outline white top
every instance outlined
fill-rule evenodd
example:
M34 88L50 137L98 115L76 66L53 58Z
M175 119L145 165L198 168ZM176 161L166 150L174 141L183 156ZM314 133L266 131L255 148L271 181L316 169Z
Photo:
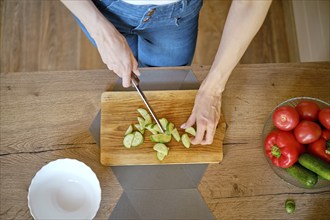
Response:
M130 4L139 5L151 5L149 4L156 5L162 5L174 3L179 1L181 0L122 0L125 2Z

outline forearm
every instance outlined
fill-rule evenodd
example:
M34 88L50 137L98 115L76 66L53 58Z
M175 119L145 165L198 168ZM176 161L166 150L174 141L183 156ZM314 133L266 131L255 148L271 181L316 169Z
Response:
M208 75L204 81L201 87L202 90L207 91L213 95L220 95L225 88L226 83L232 71L243 55L252 40L260 28L267 14L269 8L271 4L271 0L255 1L247 1L233 0L232 4L229 11L224 29L218 50Z
M91 36L92 38L96 38L100 36L102 36L103 27L106 26L108 30L113 30L114 34L117 31L115 27L110 23L96 7L92 1L90 0L82 0L78 1L68 0L61 0L62 3L79 19L86 28Z

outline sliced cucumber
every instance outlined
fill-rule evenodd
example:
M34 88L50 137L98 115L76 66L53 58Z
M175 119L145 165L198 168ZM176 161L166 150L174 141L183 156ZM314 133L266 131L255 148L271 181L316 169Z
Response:
M179 133L177 129L176 128L172 130L172 135L177 142L179 142L181 138Z
M158 160L162 161L162 160L167 156L161 153L162 152L157 152L157 156Z
M153 148L154 150L163 154L166 156L168 155L169 149L166 145L161 143L156 143L158 144L155 144Z
M158 132L154 129L153 128L153 124L148 124L148 126L147 124L145 128L153 134L157 134Z
M131 134L126 135L123 140L123 145L127 148L131 148L134 137L134 134L130 133Z
M166 130L167 126L168 122L169 123L167 119L165 118L161 118L159 121L164 131Z
M126 131L124 135L126 136L127 135L133 132L133 127L131 124Z
M160 133L162 133L159 126L156 124L154 124L152 128L157 132Z
M152 122L151 116L149 115L148 111L142 108L140 108L136 110L141 114L141 115L144 119L145 121L146 126L147 124L151 124Z
M138 146L144 142L144 138L143 136L140 132L136 131L132 133L134 134L134 136L131 146L134 147Z
M185 129L185 132L194 136L196 136L196 132L195 128L191 127L189 127Z
M134 126L141 134L145 134L144 133L145 130L141 128L140 124L134 124Z
M146 124L145 125L145 120L142 118L141 117L137 117L139 124L141 129L144 129Z
M168 135L172 134L172 132L174 128L174 124L170 122L170 123L167 124L166 130L166 134L170 134Z
M183 145L187 148L191 147L190 146L190 139L187 133L186 133L184 134L183 134L181 138Z
M155 134L150 136L150 140L153 142L164 143L170 142L171 140L171 135L165 134Z

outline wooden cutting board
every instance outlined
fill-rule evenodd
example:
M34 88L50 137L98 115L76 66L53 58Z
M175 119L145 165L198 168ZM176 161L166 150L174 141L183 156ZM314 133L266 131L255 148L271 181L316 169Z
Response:
M124 147L123 142L124 134L128 127L132 124L138 123L137 117L141 115L137 111L138 108L146 108L143 102L137 92L133 91L131 92L106 92L102 94L101 103L101 151L100 159L102 164L106 166L127 165L143 165L166 164L207 163L218 163L222 161L223 155L223 142L226 126L223 115L222 115L215 134L213 144L209 145L191 145L189 149L185 148L181 142L176 142L173 137L170 143L165 144L170 148L169 153L163 161L159 161L156 156L156 151L153 150L154 143L150 141L149 136L152 134L146 130L144 134L145 139L143 144L135 148L128 149ZM181 136L184 132L184 129L180 129L180 125L186 122L191 113L193 107L195 96L198 90L168 90L166 91L146 91L145 94L156 115L159 119L164 117L174 124Z

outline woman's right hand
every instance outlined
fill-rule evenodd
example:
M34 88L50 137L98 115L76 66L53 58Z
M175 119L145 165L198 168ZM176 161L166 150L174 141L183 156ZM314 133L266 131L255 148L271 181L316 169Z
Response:
M98 27L96 27L96 31L91 32L91 35L95 41L99 52L103 62L107 65L108 69L114 71L118 76L122 78L122 83L123 87L127 87L131 86L131 74L132 72L137 76L141 75L138 69L138 64L124 36L118 32L116 28L109 22L103 22L103 24Z
M132 52L124 36L120 34L116 28L104 17L91 0L82 0L78 1L66 0L61 0L66 7L83 23L89 33L96 43L99 52L103 62L106 64L109 69L115 72L118 76L122 78L122 83L123 87L129 87L131 84L131 72L135 73L135 75L139 76L138 64L132 53Z

